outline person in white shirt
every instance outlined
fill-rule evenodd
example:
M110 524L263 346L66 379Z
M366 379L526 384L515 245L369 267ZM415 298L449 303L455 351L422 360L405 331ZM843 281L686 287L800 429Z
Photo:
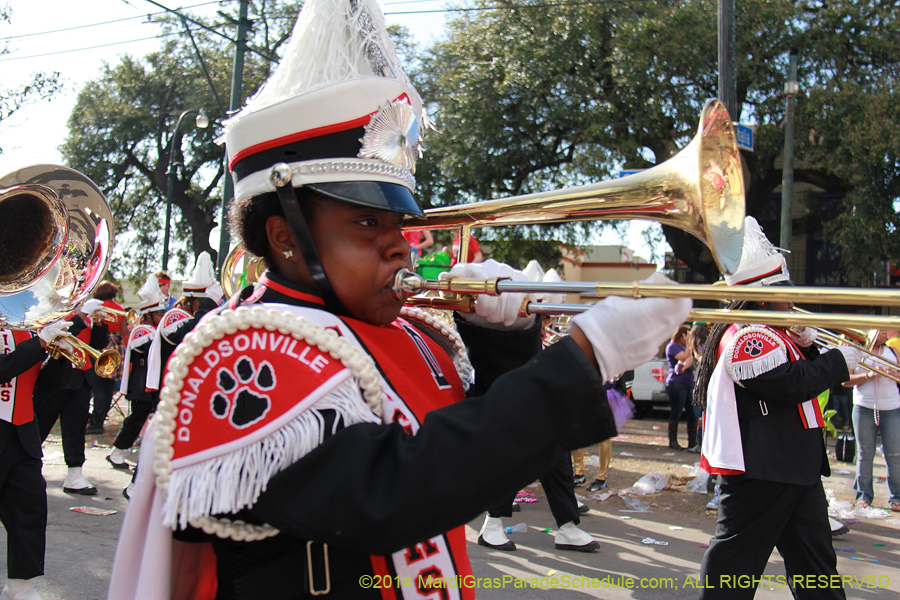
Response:
M862 368L863 362L871 367L877 366L874 359L870 358L861 362L844 386L853 388L853 401L852 418L856 441L857 470L854 488L857 493L857 507L868 507L874 501L873 478L873 461L876 449L877 433L881 433L887 470L887 481L891 511L900 512L900 391L895 381L883 375ZM898 331L872 330L869 340L873 339L872 352L892 362L899 362L892 348L885 345L885 340L897 335ZM880 371L900 377L900 371L878 367Z

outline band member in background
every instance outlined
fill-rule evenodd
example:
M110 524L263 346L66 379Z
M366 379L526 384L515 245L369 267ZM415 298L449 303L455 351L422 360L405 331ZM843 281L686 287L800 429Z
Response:
M93 407L85 434L104 434L104 423L111 404L113 396L118 386L115 376L108 378L102 377L91 371L86 371L85 375L91 385L93 398ZM114 300L118 294L120 288L110 281L102 281L94 291L93 297L102 301L104 307L122 311L124 307ZM110 339L110 347L121 345L122 330L127 328L124 316L107 313L116 317L114 322L106 321Z
M574 492L575 483L570 452L560 449L551 468L540 476L540 482L545 494L553 517L558 527L554 542L556 549L586 552L597 552L600 544L588 533L579 528L581 513L589 510L587 506L578 501ZM477 540L478 545L505 551L515 551L517 546L506 535L502 517L511 518L515 497L515 492L488 510ZM472 345L469 349L470 356L475 372L475 382L471 391L476 395L485 393L496 378L506 372L489 366L498 362L496 358L489 355L496 350L490 346L482 347ZM504 361L505 370L512 370L523 365L542 349L561 339L564 333L550 331L551 319L543 315L540 338L527 340L529 344L520 352L516 361ZM531 260L521 274L529 281L561 281L555 269L545 272L537 261ZM556 303L564 300L548 294L535 300ZM464 319L460 319L457 326L461 333L472 327ZM461 265L455 268L457 273L463 272L467 267Z
M125 458L125 451L132 447L141 431L149 415L155 411L158 400L158 391L146 389L148 366L148 351L158 326L166 311L167 298L160 290L156 276L150 275L138 293L141 299L138 308L141 312L141 323L132 330L124 356L122 387L125 391L126 398L131 402L131 412L125 419L109 453L106 458L114 469L130 470Z
M82 467L85 461L85 431L89 413L92 390L86 370L93 370L93 358L86 356L83 368L76 368L67 358L50 358L41 370L34 389L34 405L42 443L46 439L58 418L60 422L64 455L68 471L63 487L66 493L85 495L97 495L97 489L83 476ZM90 299L83 305L80 312L69 318L72 322L70 333L95 349L101 351L107 347L109 340L108 329L103 321L91 316L103 306L101 300Z
M156 272L155 275L157 277L159 288L166 297L166 310L171 310L177 302L176 298L170 294L171 278L167 272L162 270Z
M814 344L817 332L810 328L797 333L763 325L717 324L710 333L698 373L696 400L707 410L700 467L721 478L716 532L702 561L700 581L709 582L699 595L704 600L753 598L757 586L733 587L721 583L741 577L761 578L773 547L781 554L794 595L799 599L846 598L841 586L819 586L812 588L794 584L795 578L837 581L836 560L821 477L831 475L821 428L824 424L817 397L820 393L847 380L860 359L860 351L846 346L820 354ZM743 253L736 273L725 278L728 285L771 286L792 285L784 257L775 250L753 217L745 218ZM792 307L791 302L734 303L728 308L785 311Z
M526 367L499 377L482 398L463 399L472 373L462 340L452 327L415 310L405 310L391 289L397 271L409 266L410 247L400 232L405 215L424 216L413 195L415 163L423 119L421 98L403 73L376 1L307 0L282 60L261 92L230 121L226 142L236 185L231 211L232 230L249 253L265 258L269 268L256 285L230 297L228 306L238 311L207 316L185 351L231 319L266 318L269 326L234 332L234 349L255 338L257 346L227 353L231 340L219 339L206 374L179 380L189 370L179 356L167 374L154 434L142 446L138 479L117 549L109 595L110 599L167 598L171 589L184 598L291 598L328 592L330 598L420 598L419 576L431 595L445 593L443 582L471 574L463 525L484 509L548 470L560 451L590 444L616 434L599 372L619 373L644 362L690 309L690 301L655 299L604 301L576 318L567 338L533 357ZM497 348L497 357L533 352L526 340L541 340L539 319L517 316L525 294L478 299L471 344ZM361 589L360 578L394 574L411 585L389 590ZM290 338L277 327L279 317L305 329L307 342ZM478 264L478 276L495 277L498 263ZM185 406L170 405L175 389L184 390ZM474 588L449 590L453 597L473 598ZM606 335L630 341L609 347Z
M197 258L191 278L183 283L183 296L174 307L164 315L157 328L149 353L148 361L147 389L158 391L161 383L161 373L175 347L196 325L203 316L217 307L222 300L223 294L222 288L216 278L210 255L203 251Z
M45 536L47 517L46 483L41 473L42 461L41 442L32 404L32 394L48 344L65 335L71 325L70 321L58 321L45 327L34 338L31 332L0 329L0 516L7 533L7 547L8 581L0 596L1 600L41 600L29 580L44 574Z

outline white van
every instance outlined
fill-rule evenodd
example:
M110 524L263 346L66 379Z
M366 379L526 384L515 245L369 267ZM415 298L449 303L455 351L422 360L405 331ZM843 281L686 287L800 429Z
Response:
M668 407L669 403L665 388L665 380L668 373L668 365L665 358L655 358L634 369L634 377L630 385L630 396L635 405L635 416L639 418L650 412L655 406L662 407Z

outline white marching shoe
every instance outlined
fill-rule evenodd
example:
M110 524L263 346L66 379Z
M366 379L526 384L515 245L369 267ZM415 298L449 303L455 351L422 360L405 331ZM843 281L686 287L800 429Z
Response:
M850 529L843 523L831 517L828 517L830 525L832 537L836 537L850 532Z
M84 495L96 495L99 491L82 475L82 467L69 467L67 476L63 485L64 492L73 494Z
M578 528L573 522L568 522L560 527L555 537L555 549L570 550L584 552L595 552L599 550L599 543L593 539L591 535Z
M41 600L41 598L32 586L30 580L16 579L9 579L6 585L0 594L0 600Z
M516 550L515 544L507 538L503 527L502 518L494 518L486 515L485 521L481 529L478 539L478 544L495 550L512 551Z
M114 469L121 470L130 471L130 467L126 461L124 450L118 448L113 445L106 457L107 460Z

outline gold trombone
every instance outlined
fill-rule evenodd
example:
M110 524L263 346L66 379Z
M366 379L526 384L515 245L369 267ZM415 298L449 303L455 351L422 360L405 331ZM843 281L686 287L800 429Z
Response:
M874 337L868 342L869 335L864 331L850 328L836 331L816 327L818 334L816 343L819 347L844 345L856 348L869 356L872 361L881 367L900 372L900 363L884 358L873 351ZM900 378L884 371L880 368L860 362L860 368L900 383ZM897 329L900 325L896 320L888 325L887 329ZM814 314L794 306L793 310L801 314ZM872 330L884 329L876 327Z
M121 362L121 356L115 349L108 349L100 351L92 347L73 335L65 335L57 338L48 345L48 350L51 357L56 358L64 358L68 360L78 369L82 369L86 363L87 355L94 359L94 372L101 377L108 378L115 373ZM61 346L60 342L64 342L72 347L72 351Z

